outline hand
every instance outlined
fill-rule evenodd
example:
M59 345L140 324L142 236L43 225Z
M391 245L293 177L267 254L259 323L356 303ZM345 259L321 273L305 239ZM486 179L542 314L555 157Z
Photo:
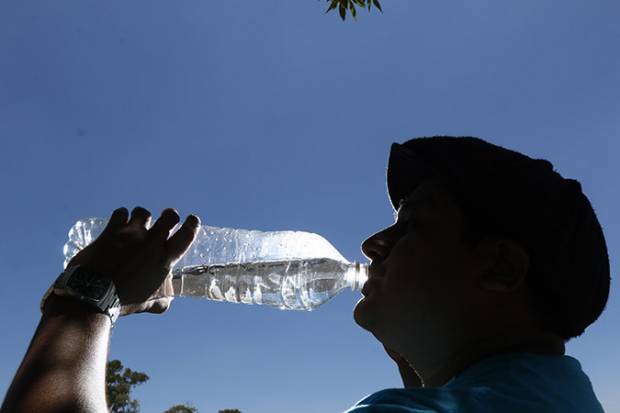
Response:
M200 219L194 215L188 216L181 228L169 239L170 232L181 219L175 209L165 209L152 227L147 229L151 221L151 213L142 207L135 207L128 222L128 209L120 208L114 211L105 229L97 239L81 251L69 262L68 266L80 265L113 279L122 306L121 315L142 312L161 313L167 310L170 304L171 298L148 299L163 285L168 289L172 288L170 269L186 252L194 240L200 225Z
M423 387L422 381L418 375L405 358L399 353L395 351L388 348L384 345L384 349L389 356L397 365L405 388Z

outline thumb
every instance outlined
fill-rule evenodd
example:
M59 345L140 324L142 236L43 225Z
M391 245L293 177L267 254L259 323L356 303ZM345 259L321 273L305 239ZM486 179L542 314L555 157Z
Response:
M163 313L168 310L174 297L164 297L162 298L158 298L146 301L141 303L124 305L121 307L120 316L123 316L131 314L142 313L146 312L151 313L159 314Z
M146 306L145 312L160 314L168 310L174 297L165 297L145 302Z

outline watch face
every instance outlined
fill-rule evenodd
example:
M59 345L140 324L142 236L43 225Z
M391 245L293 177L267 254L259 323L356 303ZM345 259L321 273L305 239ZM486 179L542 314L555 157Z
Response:
M67 286L79 293L89 298L96 300L102 299L108 290L110 281L90 272L77 270L70 278L68 281Z

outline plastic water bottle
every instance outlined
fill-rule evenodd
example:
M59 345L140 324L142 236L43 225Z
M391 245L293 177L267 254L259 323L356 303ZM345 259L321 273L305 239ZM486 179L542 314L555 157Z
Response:
M195 297L227 302L266 305L282 309L303 310L310 311L323 304L348 287L354 290L360 290L367 279L367 265L348 261L326 240L317 234L298 231L278 231L266 232L251 230L212 227L202 225L199 230L196 239L187 252L172 268L172 290L161 288L151 297ZM64 245L65 267L73 256L97 238L108 222L104 218L89 218L78 221L70 230L68 242ZM179 223L172 232L181 227Z

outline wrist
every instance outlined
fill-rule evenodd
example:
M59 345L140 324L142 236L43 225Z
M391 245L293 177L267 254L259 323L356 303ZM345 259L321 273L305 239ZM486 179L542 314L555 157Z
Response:
M61 273L44 295L41 301L40 307L42 312L47 300L52 296L56 296L55 301L65 302L68 300L59 300L58 297L68 298L71 301L76 301L91 307L87 313L92 313L93 310L99 313L103 313L109 317L113 326L119 315L121 309L120 300L116 292L114 282L110 279L88 269L81 265L76 265L67 268ZM68 311L72 313L85 312L83 305L78 306L72 305L69 306L62 304L62 311Z
M65 317L69 317L76 320L88 322L105 323L111 325L110 317L105 314L98 311L93 307L83 302L67 297L60 296L52 293L47 299L43 308L42 309L43 317L56 317L60 316Z

